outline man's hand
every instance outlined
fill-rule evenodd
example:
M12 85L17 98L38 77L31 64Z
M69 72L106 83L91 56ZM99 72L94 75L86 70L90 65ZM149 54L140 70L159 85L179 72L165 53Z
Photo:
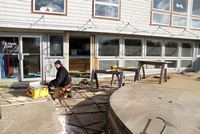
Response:
M46 82L45 85L47 85L49 87L53 87L53 84L50 82Z

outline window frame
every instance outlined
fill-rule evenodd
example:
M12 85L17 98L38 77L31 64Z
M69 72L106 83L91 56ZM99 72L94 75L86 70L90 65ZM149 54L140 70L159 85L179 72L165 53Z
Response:
M179 52L180 54L179 49L180 44L179 41L171 40L165 40L163 44L164 46L164 57L167 58L178 58L179 56ZM177 43L177 56L167 56L166 53L166 48L169 48L167 47L166 47L166 43L170 43L171 42Z
M199 23L199 27L194 27L193 24L193 20L198 20L200 24L200 18L196 18L192 17L191 20L191 28L196 29L200 29L200 25Z
M195 54L194 50L195 52L195 47L194 42L187 42L183 41L182 43L181 41L180 48L181 46L180 56L183 58L193 58ZM183 56L183 44L187 44L185 43L191 44L191 50L190 51L192 52L191 56Z
M36 4L35 1L37 0L32 0L32 7L31 5L32 9L32 13L45 14L58 15L67 15L67 0L63 0L63 1L64 4L63 9L64 7L63 12L52 12L42 11L38 11L34 8L36 8L35 5Z
M97 45L96 50L96 57L99 57L97 58L101 57L106 58L110 58L115 57L113 58L117 57L121 57L121 52L120 54L121 46L121 39L119 37L113 36L98 36L96 42ZM99 55L99 40L100 38L113 39L118 39L119 40L118 49L118 55L112 56L105 56Z
M152 57L156 57L154 58L158 57L162 57L163 53L163 40L157 39L146 39L145 44L145 49L146 47L145 52L145 57L151 58ZM161 51L159 56L155 55L154 56L150 55L147 55L147 51L148 53L147 48L148 48L147 43L149 41L155 41L160 42L160 49Z
M166 13L160 12L156 12L152 11L151 22L151 24L157 25L170 26L170 17L171 19L170 15ZM158 14L162 14L167 15L169 16L168 24L160 23L153 23L153 18L154 14L153 16L154 13Z
M154 8L154 0L152 0L151 5L152 3L151 8L151 19L150 23L151 21L150 25L157 25L166 26L173 27L186 28L188 24L188 21L187 21L186 22L186 26L177 25L173 25L173 16L179 17L183 17L183 18L185 17L186 19L187 20L188 7L188 0L187 3L187 11L186 13L176 12L173 11L173 2L175 2L170 0L169 7L169 11L165 10L162 10ZM154 22L153 18L153 14L155 13L160 14L165 14L169 15L169 24L167 25L163 23L152 23Z
M196 5L195 3L194 5L194 0L192 2L192 9L191 13L193 17L200 17L200 15L197 15L193 14L193 9L195 4Z
M125 38L123 39L124 45L123 51L124 49L123 54L123 56L127 58L132 57L142 57L143 53L143 40L140 38ZM139 55L135 56L127 56L126 53L126 48L125 50L126 43L125 45L126 41L127 40L132 40L137 41L141 41L141 55L137 56Z
M194 0L192 1L192 5L191 18L191 28L196 29L200 29L200 14L198 15L193 14L194 5L197 5L195 4L194 4ZM193 25L193 21L195 20L199 21L199 27L194 27ZM199 6L199 8L200 8L200 7Z
M64 35L60 34L49 34L48 37L48 57L56 57L54 58L59 57L64 57ZM62 36L61 49L61 54L59 55L51 55L51 38L50 40L51 36Z
M197 56L200 57L200 42L197 42Z
M116 20L120 20L121 14L120 16L121 12L121 0L118 0L118 4L114 4L107 2L101 2L94 0L93 1L93 16L94 18L109 19ZM95 15L96 8L96 4L109 6L113 6L118 7L118 17L117 18L108 16L102 16L98 15L100 16Z

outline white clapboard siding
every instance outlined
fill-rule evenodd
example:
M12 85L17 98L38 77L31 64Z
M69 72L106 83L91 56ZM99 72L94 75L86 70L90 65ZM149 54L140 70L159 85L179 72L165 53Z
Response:
M154 36L178 38L198 39L196 35L200 34L199 30L194 30L190 29L190 23L191 25L190 17L192 5L192 0L188 0L189 4L188 9L188 24L187 28L191 32L183 32L184 29L180 28L164 27L160 28L157 26L150 26L151 6L151 0L121 0L121 7L120 20L113 20L93 18L92 16L93 6L93 0L67 0L67 15L43 14L32 13L31 6L33 1L29 0L0 0L0 27L11 28L39 29L50 30L75 31L95 32L128 34ZM87 21L92 20L89 22Z

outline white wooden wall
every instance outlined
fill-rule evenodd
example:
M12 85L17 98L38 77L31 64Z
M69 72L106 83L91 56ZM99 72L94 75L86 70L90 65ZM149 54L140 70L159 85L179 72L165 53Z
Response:
M179 36L184 30L179 28L161 27L164 29L158 29L158 26L150 26L150 22L151 0L121 0L121 18L119 21L93 18L92 15L92 10L93 0L67 0L67 16L58 15L40 14L36 14L32 13L31 6L31 0L0 0L0 21L1 19L0 27L15 28L38 29L64 30L67 31L80 31L91 32L115 33L124 34L131 34L135 32L133 35L140 35L157 36L175 38L182 38L195 39L200 40L195 36L200 34L199 30L192 30L188 27L190 27L190 19L188 16L188 25L187 29L191 32L184 32L183 36ZM192 0L188 0L189 3L188 12L189 17L192 6ZM131 24L125 27L128 23ZM170 32L173 36L168 33ZM87 21L91 20L91 22Z

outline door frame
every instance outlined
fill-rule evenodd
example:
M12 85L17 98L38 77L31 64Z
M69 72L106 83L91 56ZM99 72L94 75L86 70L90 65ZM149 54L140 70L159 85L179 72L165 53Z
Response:
M19 43L20 41L19 46L19 60L20 74L19 81L41 81L42 77L42 63L41 65L42 61L42 53L43 55L42 50L42 35L21 35L19 39L20 40ZM39 57L40 61L40 64L39 62L40 66L40 71L41 75L40 77L32 78L24 78L24 73L23 69L24 71L23 63L24 57L25 55L29 55L29 53L23 53L23 45L22 38L25 37L31 37L29 38L34 37L40 38L40 54L39 52L40 58Z

